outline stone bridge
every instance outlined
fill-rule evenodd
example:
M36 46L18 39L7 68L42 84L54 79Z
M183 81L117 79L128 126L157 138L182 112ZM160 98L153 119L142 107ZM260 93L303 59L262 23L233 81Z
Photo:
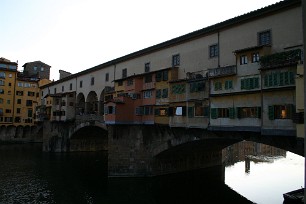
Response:
M303 140L298 140L294 137L276 136L263 136L255 133L243 132L214 132L201 129L171 128L167 126L151 125L106 125L95 120L78 123L79 122L62 123L45 121L44 126L43 150L54 152L91 151L108 151L108 176L147 176L183 172L198 169L222 165L222 149L235 143L245 140L253 141L281 148L298 154L303 155L304 151Z

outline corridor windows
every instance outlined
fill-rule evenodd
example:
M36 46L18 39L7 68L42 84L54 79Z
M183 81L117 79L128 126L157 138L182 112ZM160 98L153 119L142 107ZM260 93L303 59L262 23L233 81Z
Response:
M248 64L248 60L247 55L241 55L240 58L240 65Z
M250 77L252 78L247 78L241 79L241 90L250 90L259 88L259 77Z
M268 106L268 116L270 120L279 119L291 119L294 111L294 106L292 104L289 104L285 105L278 105Z
M122 78L126 78L127 76L127 68L126 68L122 70Z
M258 35L258 44L259 46L264 45L271 45L271 30L266 30L268 31L259 32Z
M91 77L91 85L94 85L95 81L95 78L93 77Z
M113 106L106 106L104 109L104 113L107 114L115 114L115 107Z
M214 44L214 45L209 46L209 58L212 58L220 56L219 55L219 49L218 44Z
M180 64L180 55L178 54L174 55L172 57L172 66L174 67L175 66L179 66Z
M146 63L145 64L145 73L150 72L150 62Z
M55 87L54 89L54 94L58 93L57 92L57 89Z
M259 62L260 57L258 52L254 53L252 53L252 63Z

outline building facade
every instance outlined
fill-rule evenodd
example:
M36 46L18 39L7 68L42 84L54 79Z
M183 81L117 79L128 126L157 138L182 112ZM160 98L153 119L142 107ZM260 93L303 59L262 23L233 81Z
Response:
M52 67L40 61L35 61L33 62L29 62L24 64L22 67L24 67L24 68L23 72L25 76L33 78L46 79L50 79L50 68Z
M302 12L300 0L286 0L199 30L110 61L67 77L42 87L43 93L42 98L60 93L65 93L67 89L75 94L75 118L83 119L91 115L99 117L107 124L150 124L167 125L171 127L202 128L217 131L246 131L257 132L263 135L296 135L296 126L294 119L297 109L297 98L296 79L299 69L303 69L304 62L301 56L303 43ZM303 132L298 132L298 137L304 137Z

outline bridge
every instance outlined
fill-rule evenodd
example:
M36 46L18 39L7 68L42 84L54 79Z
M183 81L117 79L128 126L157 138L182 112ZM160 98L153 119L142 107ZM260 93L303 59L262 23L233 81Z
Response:
M91 151L107 151L108 157L108 174L110 177L117 176L145 176L160 175L172 173L176 173L222 165L222 149L235 143L246 140L262 143L277 147L304 156L304 140L289 136L264 136L257 133L245 132L225 132L209 131L205 129L189 128L172 128L168 126L154 125L107 125L101 121L93 120L82 121L84 122L77 121L64 123L45 121L44 126L43 151L60 152Z

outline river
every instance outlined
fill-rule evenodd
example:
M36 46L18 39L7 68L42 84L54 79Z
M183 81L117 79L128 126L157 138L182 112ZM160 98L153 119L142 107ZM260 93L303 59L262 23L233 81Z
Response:
M297 189L304 185L304 158L289 152L265 145L248 142L242 142L222 150L223 165L186 173L148 178L107 178L107 153L103 152L87 153L42 153L40 144L28 144L0 145L0 204L12 203L16 204L31 203L61 203L65 204L74 203L107 203L122 204L130 203L137 204L184 203L188 204L195 203L262 203L275 204L283 203L283 193Z

